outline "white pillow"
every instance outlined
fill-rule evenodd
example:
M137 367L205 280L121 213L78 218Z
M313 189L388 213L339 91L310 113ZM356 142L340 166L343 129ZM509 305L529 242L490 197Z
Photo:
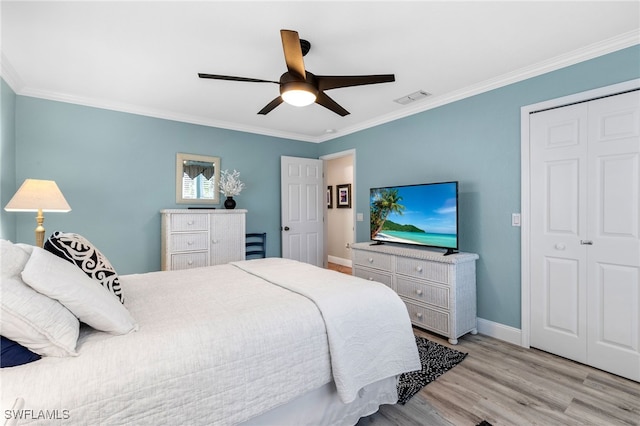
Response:
M21 280L20 275L30 256L29 252L31 247L0 240L0 334L5 337L14 341L42 356L55 356L60 357L77 355L76 347L79 331L79 323L76 317L66 308L57 301L35 291Z
M138 329L137 324L123 304L97 281L90 278L77 266L39 247L35 247L22 273L23 281L37 291L59 301L82 321L97 330L108 332L114 334L125 334Z

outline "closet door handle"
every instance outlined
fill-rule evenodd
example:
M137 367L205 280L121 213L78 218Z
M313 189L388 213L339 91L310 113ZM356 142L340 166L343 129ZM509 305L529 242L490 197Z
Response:
M593 245L593 241L589 240L581 240L580 243L582 245Z

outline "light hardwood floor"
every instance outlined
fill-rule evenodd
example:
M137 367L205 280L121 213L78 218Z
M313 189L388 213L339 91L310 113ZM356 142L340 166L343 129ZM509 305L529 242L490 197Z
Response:
M351 275L352 271L351 267L341 265L329 262L327 268L332 270L336 270L336 271Z
M414 328L416 334L469 354L464 361L425 387L405 405L385 405L376 413L359 421L358 426L475 425L485 420L495 426L554 425L640 425L640 383L629 380L535 349L526 349L483 335L466 335L459 339L458 345L450 345L445 338Z
M414 328L415 333L468 354L464 361L425 387L405 405L384 406L375 414L361 420L357 426L374 425L476 425L484 419L495 426L506 425L640 425L640 383L629 380L535 349L527 349L479 334L462 336L457 345L450 345L445 338Z

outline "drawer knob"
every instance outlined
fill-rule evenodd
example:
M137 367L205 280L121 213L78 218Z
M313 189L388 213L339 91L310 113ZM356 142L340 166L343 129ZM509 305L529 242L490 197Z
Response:
M373 258L368 258L368 262L371 263L373 263Z
M192 265L193 263L192 259L191 261L190 259L187 263L188 265Z
M218 242L219 241L214 239L210 242L212 242L212 244L217 244Z
M423 314L418 312L417 314L416 312L416 317L420 319L422 319L423 315Z
M416 269L417 272L422 272L423 270L424 269L420 266L417 266Z
M187 244L190 245L188 246L193 245L193 241L188 241Z
M422 289L417 289L416 292L417 295L421 296L423 293Z
M374 280L373 277L369 277L368 279L369 281L373 281Z
M195 223L193 222L195 221L191 220L187 222L187 225L192 225Z

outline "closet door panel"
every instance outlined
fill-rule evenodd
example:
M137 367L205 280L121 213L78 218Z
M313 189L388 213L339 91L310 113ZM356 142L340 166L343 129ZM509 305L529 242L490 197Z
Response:
M640 93L636 91L589 102L589 132L588 173L589 178L588 263L587 311L589 327L588 344L588 364L636 380L640 380L640 246L639 232L640 216Z
M581 362L586 362L586 342L587 334L586 309L586 247L580 243L586 238L587 228L586 217L587 199L586 158L588 108L584 103L533 114L530 119L531 137L531 202L532 206L531 227L531 346Z

